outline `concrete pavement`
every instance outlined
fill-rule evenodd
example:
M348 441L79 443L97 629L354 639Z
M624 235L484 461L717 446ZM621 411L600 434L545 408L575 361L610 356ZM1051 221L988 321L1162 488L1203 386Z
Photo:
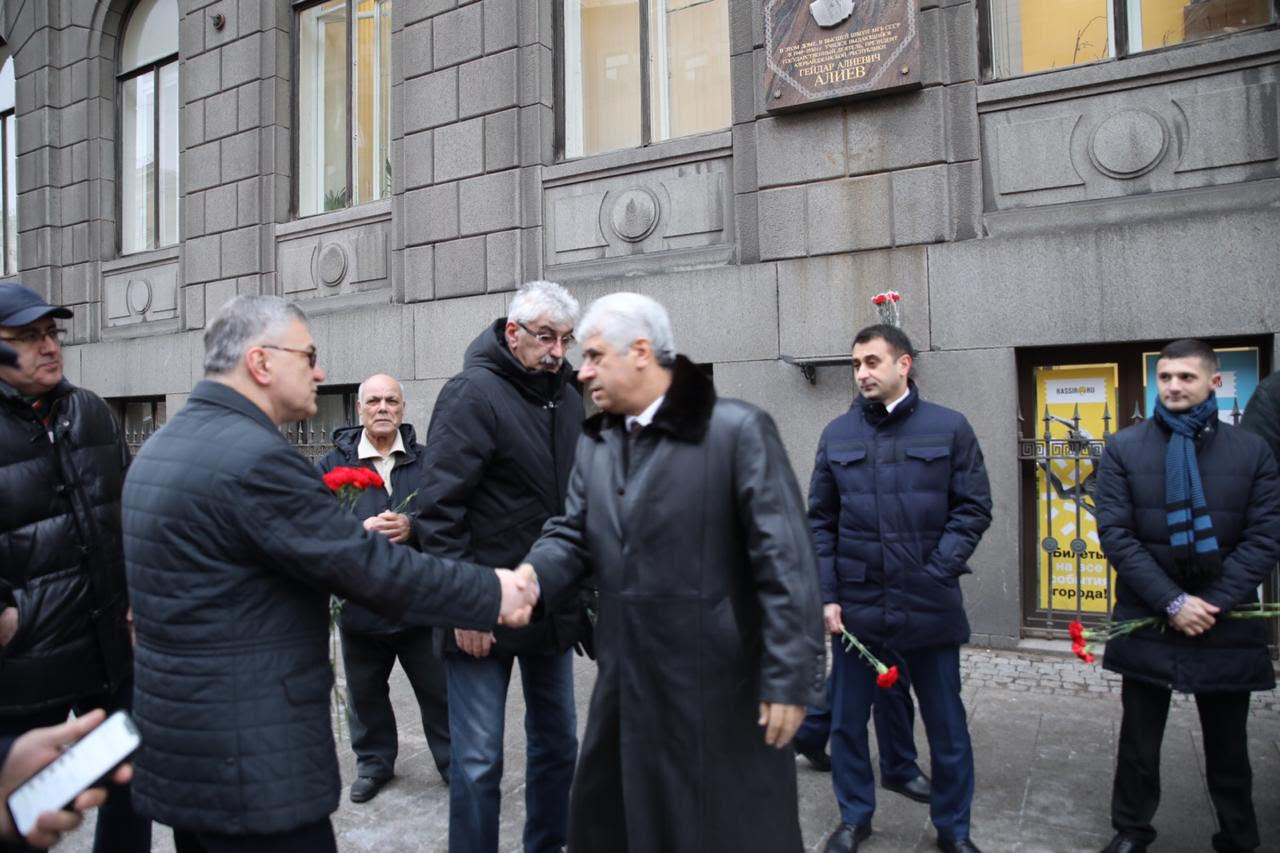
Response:
M973 838L986 853L1097 851L1110 839L1109 796L1120 715L1119 678L1058 653L966 649L962 656L965 699L975 751L977 783L973 812ZM433 767L408 683L397 666L392 679L392 695L400 725L401 750L396 777L372 802L354 806L345 795L333 819L341 851L445 851L448 819L447 790ZM1155 823L1160 834L1153 851L1208 851L1215 823L1205 784L1198 718L1190 697L1176 697L1170 715L1163 751L1163 799ZM1250 729L1255 805L1260 819L1263 850L1280 851L1280 697L1273 691L1253 695ZM861 847L869 853L935 850L928 807L880 790L873 837ZM509 698L500 850L519 851L524 809L524 737L519 677L514 676ZM802 758L798 761L800 813L806 848L819 851L838 817L829 774L817 773ZM593 663L577 657L575 674L581 732L594 673ZM86 825L59 850L89 851L91 829ZM345 740L338 744L345 784L350 784L355 762ZM172 851L171 832L157 826L153 850ZM921 725L916 725L922 765L927 767L927 746Z

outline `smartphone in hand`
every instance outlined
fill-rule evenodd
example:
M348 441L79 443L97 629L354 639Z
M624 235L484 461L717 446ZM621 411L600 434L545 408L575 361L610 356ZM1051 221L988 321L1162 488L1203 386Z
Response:
M41 813L67 808L79 794L102 779L135 752L142 742L137 730L127 711L117 711L86 735L70 746L57 758L15 789L8 798L8 808L18 835L27 837Z

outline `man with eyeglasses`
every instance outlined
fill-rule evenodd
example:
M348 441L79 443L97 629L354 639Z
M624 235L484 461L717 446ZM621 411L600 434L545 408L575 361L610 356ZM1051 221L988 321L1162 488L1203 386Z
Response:
M49 304L36 292L15 282L0 283L0 342L15 355L14 363L0 366L0 737L14 737L30 729L61 724L73 709L79 715L99 706L110 711L131 705L132 656L121 530L121 492L129 455L117 423L102 398L65 380L58 322L73 317L71 310ZM150 849L150 822L134 814L127 787L116 787L99 815L94 850L132 852Z
M537 538L545 520L563 511L568 479L583 418L583 403L565 359L579 311L578 301L558 284L538 281L524 285L513 298L508 315L493 322L469 345L462 370L445 385L437 400L425 443L426 478L417 500L420 546L427 552L494 565L515 565ZM527 742L525 851L559 851L566 842L568 800L577 751L571 648L586 630L576 589L558 601L546 601L545 616L518 630L445 632L451 750L449 849L455 853L495 853L498 842L505 706L512 666L518 660L526 704L525 727Z

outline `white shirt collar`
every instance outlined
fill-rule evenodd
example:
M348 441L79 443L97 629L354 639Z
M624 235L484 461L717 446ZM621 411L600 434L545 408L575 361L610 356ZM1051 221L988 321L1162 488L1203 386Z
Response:
M896 406L897 406L910 394L910 387L908 386L901 396L892 402L885 404L886 412L892 412Z
M632 425L638 423L641 428L648 426L652 421L655 415L665 398L665 393L657 398L639 414L634 416L628 415L625 419L625 427L628 432L634 428Z
M397 453L402 454L406 453L401 433L397 430L395 440L388 454L384 456L373 445L368 436L367 430L362 429L361 436L357 450L358 459L388 459L394 457Z

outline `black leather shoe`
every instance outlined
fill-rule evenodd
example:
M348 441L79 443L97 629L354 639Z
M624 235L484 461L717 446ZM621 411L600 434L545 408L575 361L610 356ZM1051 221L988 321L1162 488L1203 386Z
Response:
M813 769L822 772L830 772L832 768L831 756L821 748L815 749L809 748L796 743L795 748L797 753L807 759Z
M1137 839L1118 833L1101 853L1144 853L1147 849L1147 844Z
M981 853L980 849L970 840L966 838L962 839L950 840L939 838L937 842L937 847L945 853Z
M856 853L861 842L869 838L872 833L870 824L856 826L848 823L842 823L831 835L828 839L823 853Z
M364 803L374 798L389 779L360 776L352 784L350 790L350 800L354 803Z
M917 802L928 804L931 799L931 783L927 776L922 774L904 783L883 783L882 788L899 794Z

